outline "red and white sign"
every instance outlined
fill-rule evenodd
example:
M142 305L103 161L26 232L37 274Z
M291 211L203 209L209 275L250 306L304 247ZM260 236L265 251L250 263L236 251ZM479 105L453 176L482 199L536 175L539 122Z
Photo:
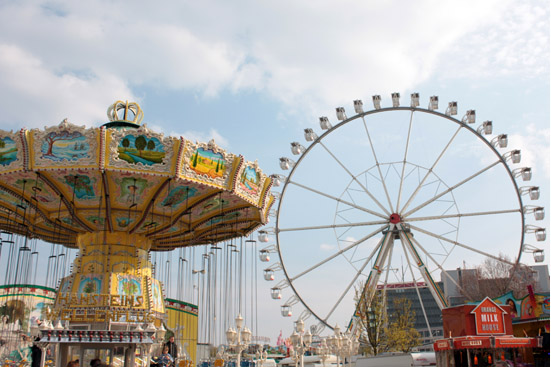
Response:
M440 351L449 350L451 349L450 340L448 339L443 339L441 340L437 340L433 345L435 351Z
M453 345L454 349L476 349L491 348L490 338L488 337L467 336L465 337L459 337L453 338Z
M506 337L495 338L495 348L511 348L532 347L537 347L537 338L528 338Z
M487 297L470 313L475 315L476 335L504 335L505 331L504 316L507 312L500 307L488 297Z

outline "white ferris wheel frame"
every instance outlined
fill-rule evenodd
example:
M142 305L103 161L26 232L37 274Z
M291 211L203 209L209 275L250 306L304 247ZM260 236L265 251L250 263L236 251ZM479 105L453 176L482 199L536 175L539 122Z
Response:
M321 136L316 136L309 146L302 151L296 163L292 164L289 174L285 178L281 192L277 197L279 201L277 208L274 232L276 239L276 247L280 260L280 266L285 276L284 286L292 289L294 294L291 298L293 304L300 302L306 310L299 318L312 315L319 321L318 330L328 327L333 330L334 325L327 324L327 320L357 278L376 254L376 259L369 273L366 289L370 292L367 299L372 299L381 272L381 268L391 256L394 242L390 240L394 235L387 235L397 230L398 235L404 249L404 253L410 253L415 261L419 264L418 269L423 275L426 283L440 308L447 307L446 299L426 269L415 247L422 250L425 256L431 257L429 253L409 235L401 223L394 224L390 223L388 217L391 213L372 195L323 143L323 139L336 130L354 120L362 119L365 127L371 148L380 174L380 169L365 120L367 116L395 111L411 111L411 117L404 157L404 168L407 158L413 113L431 114L459 125L457 130L428 171L430 173L436 166L461 129L466 129L489 148L498 159L494 162L435 196L432 201L436 200L447 193L452 193L455 189L500 163L505 169L514 188L518 201L518 208L510 210L452 214L457 217L519 212L521 224L520 247L515 261L507 263L517 268L521 259L525 237L526 220L521 190L515 179L515 173L509 166L506 154L501 154L491 142L482 136L480 129L476 130L467 124L465 119L461 120L435 110L416 107L394 106L361 112L349 118L343 118L341 122L329 128ZM378 229L296 275L291 277L286 268L281 251L279 233L287 231L307 229L337 228L340 224L294 228L279 228L280 213L287 189L291 184L357 209L363 210L381 218L381 220L366 223L344 224L340 226L375 224L382 225ZM319 315L303 299L293 283L298 278L349 250L357 244L384 231L385 235L370 255L333 308L325 318ZM386 215L375 212L293 181L293 175L311 150L318 145L322 146L335 160L364 190ZM504 260L486 252L426 231L411 224L411 228L429 235L439 237L439 239L503 262ZM407 209L428 175L427 174L401 211ZM396 205L396 212L399 212L404 174L402 170L399 195ZM453 278L433 259L443 273L454 282ZM405 213L404 217L418 210L417 206ZM385 185L385 193L390 204L391 202ZM413 271L411 263L408 268ZM415 286L419 297L419 289ZM426 320L426 313L422 305ZM431 202L425 202L425 206Z

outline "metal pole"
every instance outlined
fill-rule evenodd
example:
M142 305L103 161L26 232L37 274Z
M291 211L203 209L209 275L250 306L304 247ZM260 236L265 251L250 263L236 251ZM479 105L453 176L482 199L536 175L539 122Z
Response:
M241 351L242 353L241 345L241 341L240 332L241 328L237 328L237 346L238 350L236 367L240 367L241 365Z

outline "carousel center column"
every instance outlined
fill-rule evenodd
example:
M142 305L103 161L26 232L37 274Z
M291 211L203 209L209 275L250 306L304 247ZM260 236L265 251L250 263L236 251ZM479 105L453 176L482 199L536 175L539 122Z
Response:
M133 367L135 360L128 355L134 356L136 348L140 348L143 360L148 360L151 347L158 339L164 329L162 324L166 319L161 282L153 278L152 264L149 258L150 241L144 236L120 232L111 233L102 232L80 234L76 242L80 251L73 264L71 275L61 280L55 304L41 330L41 341L59 344L57 366L64 367L71 360L80 359L80 366L88 365L92 357L106 359L101 362L112 364L118 358L127 367Z

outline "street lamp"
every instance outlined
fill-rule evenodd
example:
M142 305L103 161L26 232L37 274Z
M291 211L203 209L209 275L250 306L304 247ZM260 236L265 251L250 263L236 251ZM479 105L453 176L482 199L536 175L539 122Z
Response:
M347 356L349 359L350 366L352 362L352 355L356 354L359 346L359 342L348 332L343 335L341 333L340 328L337 324L334 329L334 335L328 338L328 342L330 350L337 356L337 367L339 366L339 360L344 367L346 358Z
M231 326L226 332L226 336L228 343L229 347L235 350L237 354L237 360L236 367L240 367L241 363L241 353L246 349L249 344L251 340L251 331L245 326L243 329L243 319L240 314L236 317L235 321L236 331Z
M261 367L263 366L267 359L268 353L267 351L264 351L263 346L260 346L256 353L256 359L260 366Z
M325 362L328 358L330 354L330 349L328 345L327 346L327 341L325 338L321 340L320 346L318 349L318 353L322 361L322 367L325 367Z
M344 354L348 356L349 360L349 365L353 364L352 363L352 356L357 354L357 353L359 346L359 342L356 337L355 339L351 333L347 331L344 336L345 341L343 344L344 350Z
M304 323L302 319L299 319L296 323L295 330L290 337L293 348L295 350L296 356L300 358L300 367L303 367L304 365L303 357L305 352L308 350L312 342L312 335L309 330L304 333Z

